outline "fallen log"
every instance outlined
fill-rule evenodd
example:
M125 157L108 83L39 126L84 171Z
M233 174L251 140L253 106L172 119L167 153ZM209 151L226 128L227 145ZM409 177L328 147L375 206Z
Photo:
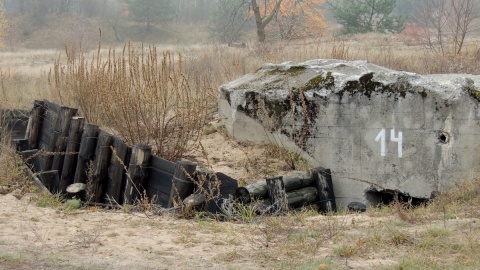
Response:
M318 192L316 187L306 187L301 189L300 189L287 193L287 200L289 207L293 208L297 208L309 205L318 201Z
M259 199L264 199L268 197L268 190L266 181L261 181L256 183L248 185L244 187L240 187L235 191L235 196L240 202L245 203L249 203L254 200ZM307 172L307 174L296 172L283 177L283 182L286 192L309 186L313 186L314 184L313 178L311 172Z
M196 210L199 211L204 210L207 202L205 195L201 194L192 194L183 200L183 204L186 209Z
M287 203L289 208L294 208L292 209L303 207L310 205L314 208L318 209L316 202L318 202L318 192L316 187L312 186L311 187L307 187L292 191L287 193L286 196ZM269 198L261 200L255 202L254 206L256 214L260 215L271 212L274 208Z
M246 204L256 199L260 199L267 198L268 196L268 192L267 185L265 181L261 181L263 182L259 182L252 184L248 185L244 187L240 187L236 190L235 195L236 198L241 202Z

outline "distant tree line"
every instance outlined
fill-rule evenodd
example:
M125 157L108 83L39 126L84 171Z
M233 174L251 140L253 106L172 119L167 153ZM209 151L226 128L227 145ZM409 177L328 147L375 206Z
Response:
M445 53L452 51L457 55L463 49L466 38L472 29L472 22L480 16L480 0L2 0L6 13L26 14L33 20L35 25L41 25L46 15L72 14L104 20L114 32L118 41L123 40L122 31L126 24L143 26L146 31L151 31L155 27L171 24L184 25L202 25L207 26L213 38L221 42L231 43L241 40L246 33L255 33L258 42L264 42L271 38L286 40L300 38L321 36L330 25L326 20L324 15L327 10L342 27L342 34L349 34L371 32L396 33L401 32L407 23L420 29L428 45ZM0 31L2 25L0 20Z
M118 40L122 40L121 29L126 22L136 22L144 25L146 30L150 31L155 25L176 24L199 24L208 25L213 37L220 41L227 42L235 42L246 33L253 31L257 33L258 41L265 42L267 34L283 39L287 39L320 35L327 26L323 18L323 4L326 0L3 0L7 12L30 15L37 25L41 25L44 21L45 16L52 14L58 15L71 14L92 18L98 17L107 21L114 31Z
M45 21L45 17L49 15L76 15L90 18L94 18L106 21L113 30L118 41L122 41L122 30L128 22L135 22L144 25L146 30L150 31L154 25L159 24L175 23L180 24L207 24L211 18L212 11L217 4L217 0L2 0L6 12L12 14L21 14L27 16L26 20L31 20L34 25L42 25Z
M127 3L135 14L140 17L153 17L148 13L152 13L158 17L171 17L170 19L179 22L192 23L205 22L210 19L212 9L218 4L219 0L2 0L8 13L32 14L32 13L45 15L50 14L72 13L78 15L88 17L99 17L106 16L112 7L118 7L125 3ZM160 10L164 10L163 14L157 13Z

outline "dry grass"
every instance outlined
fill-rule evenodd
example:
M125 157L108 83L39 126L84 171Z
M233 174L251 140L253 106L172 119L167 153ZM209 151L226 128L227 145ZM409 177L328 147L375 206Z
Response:
M13 192L16 197L21 197L26 193L37 190L36 189L32 182L27 177L26 168L22 161L21 157L16 153L15 148L11 140L11 136L9 133L7 125L10 122L5 115L0 114L0 194L7 194ZM6 108L7 103L0 103L0 111Z
M25 171L25 165L22 165L22 161L20 156L13 150L14 148L9 142L8 134L4 134L0 141L0 194L7 194L15 191L15 195L20 197L24 194L30 192L37 190L35 186L29 179ZM1 119L0 121L0 127L1 125Z
M157 63L159 69L163 59L164 53L168 52L175 62L181 57L181 66L176 65L173 72L179 72L188 77L191 88L198 88L203 91L214 91L220 85L246 73L255 71L267 62L276 63L287 61L302 61L319 58L332 58L350 60L366 60L372 63L398 70L403 70L422 74L455 72L478 74L480 70L478 66L480 54L478 44L471 41L463 54L457 57L444 57L424 48L421 44L409 45L408 36L398 35L364 34L345 38L325 38L321 40L309 40L273 43L261 46L250 44L245 48L234 48L223 45L199 45L179 47L170 46L146 47L136 44L131 44L125 48L115 48L116 56L113 49L102 49L99 56L96 50L93 55L82 49L76 51L69 50L67 60L61 52L50 50L7 49L0 52L1 59L0 66L3 76L1 82L9 92L12 105L17 107L30 105L32 98L59 98L60 93L63 102L75 102L68 97L65 89L49 93L47 85L47 72L53 68L55 60L60 60L57 64L64 76L72 76L67 66L76 62L77 72L81 68L90 73L96 68L99 61L103 70L105 63L120 64L120 58L128 64L126 68L130 69L135 57L145 57L144 61L152 56L151 48L155 50L157 62L142 63L152 66Z
M92 60L87 60L83 52L77 52L72 49L66 49L67 63L62 66L60 59L56 59L51 79L52 87L58 102L79 108L88 121L112 129L114 133L131 145L138 144L153 145L155 154L171 160L177 160L184 156L192 147L191 142L197 142L207 118L215 107L215 91L208 77L201 74L194 74L186 68L182 55L168 51L159 53L155 47L135 47L129 42L119 54L115 49L110 49L104 60L99 47Z
M439 72L457 72L479 74L477 49L473 46L461 57L451 58L441 57L418 46L404 46L398 36L368 35L339 40L335 39L327 42L305 41L296 43L279 43L265 47L233 48L223 46L172 48L141 47L128 44L124 48L98 51L91 57L85 54L68 51L68 62L57 61L52 74L53 95L66 104L79 106L89 119L110 127L132 143L146 142L156 144L158 152L178 156L177 150L164 149L162 144L172 137L162 137L167 131L178 137L179 145L201 134L203 124L211 109L215 107L215 89L221 84L257 69L266 62L301 61L316 58L366 59L370 62L392 68L425 74ZM192 226L200 227L203 234L219 235L229 233L228 241L217 240L218 245L235 246L235 250L219 255L214 262L229 265L247 260L257 262L259 266L284 269L479 269L480 262L480 177L475 175L451 188L449 192L440 195L428 205L415 208L397 201L391 206L370 209L364 214L340 213L320 216L314 211L293 212L277 217L257 217L249 206L240 206L231 210L234 223L218 224L202 216L193 216ZM2 61L2 98L9 101L8 107L29 107L35 95L46 97L44 85L32 78L46 81L45 73L39 72L37 77L23 74L11 64L7 69ZM8 179L9 183L20 183L24 177L10 152L2 150L0 158L0 180ZM179 238L182 243L203 238L190 228ZM187 129L192 133L185 137L178 136ZM25 85L30 85L29 91L18 91ZM276 155L279 148L266 149ZM185 130L176 130L181 125ZM19 79L12 79L19 73Z
M398 201L393 205L369 209L366 214L339 213L320 216L315 211L292 211L283 216L254 218L245 225L246 236L252 246L250 251L236 252L238 258L247 258L261 262L271 262L264 266L285 269L458 269L477 269L480 265L480 223L480 199L478 195L480 188L480 176L477 175L460 183L435 199L430 204L414 208L406 204L400 205ZM450 216L444 214L444 209L450 209Z

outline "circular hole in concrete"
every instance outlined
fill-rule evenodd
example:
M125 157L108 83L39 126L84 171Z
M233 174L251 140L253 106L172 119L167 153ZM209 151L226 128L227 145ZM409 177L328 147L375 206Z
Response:
M447 144L449 141L450 135L446 132L439 132L437 135L438 142L442 144Z

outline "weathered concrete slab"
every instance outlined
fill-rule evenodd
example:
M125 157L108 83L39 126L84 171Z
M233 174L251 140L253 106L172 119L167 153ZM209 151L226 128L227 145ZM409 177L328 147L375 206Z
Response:
M267 65L255 73L247 75L219 87L219 112L225 119L225 124L230 135L238 139L259 142L281 143L294 151L298 151L314 165L330 168L333 174L334 190L339 206L344 206L353 201L373 203L366 193L371 190L396 190L418 198L430 198L434 193L445 191L448 187L470 175L480 164L480 112L479 107L480 91L480 76L461 74L452 74L423 76L412 73L391 70L362 61L312 60L302 63L285 62L279 65Z

